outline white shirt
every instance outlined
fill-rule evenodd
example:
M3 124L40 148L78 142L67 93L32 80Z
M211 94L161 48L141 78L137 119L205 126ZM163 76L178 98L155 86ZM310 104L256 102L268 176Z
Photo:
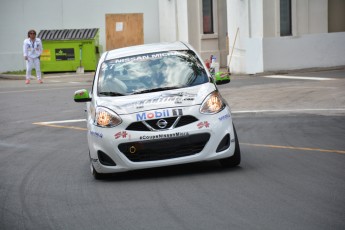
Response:
M35 38L35 40L33 41L29 38L28 38L24 40L23 49L24 57L26 56L29 58L36 58L40 56L41 56L42 50L43 48L41 40L39 38Z

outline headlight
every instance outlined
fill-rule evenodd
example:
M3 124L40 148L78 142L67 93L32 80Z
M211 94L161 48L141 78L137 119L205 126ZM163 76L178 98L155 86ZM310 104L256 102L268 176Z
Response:
M223 101L220 95L217 91L215 91L208 95L202 104L200 110L201 113L206 114L214 114L219 112L224 109L225 105L225 103L223 103Z
M119 125L122 121L120 117L114 112L104 107L97 107L96 112L96 114L94 124L101 127L113 127Z

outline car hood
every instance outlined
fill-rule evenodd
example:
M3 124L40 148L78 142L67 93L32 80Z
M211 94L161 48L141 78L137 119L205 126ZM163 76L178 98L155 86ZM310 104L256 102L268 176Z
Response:
M169 108L191 106L201 104L204 100L207 95L216 90L215 84L210 83L200 85L196 86L164 91L132 95L127 96L109 97L97 97L97 106L101 106L106 107L114 111L119 115L124 114L128 114L151 110Z

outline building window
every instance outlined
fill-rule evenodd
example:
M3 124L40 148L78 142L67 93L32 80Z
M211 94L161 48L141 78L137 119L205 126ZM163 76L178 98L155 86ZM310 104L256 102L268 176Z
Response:
M203 33L206 34L212 34L214 33L213 20L213 0L202 0L203 18Z
M290 36L292 35L291 20L291 0L280 0L280 35L283 36Z

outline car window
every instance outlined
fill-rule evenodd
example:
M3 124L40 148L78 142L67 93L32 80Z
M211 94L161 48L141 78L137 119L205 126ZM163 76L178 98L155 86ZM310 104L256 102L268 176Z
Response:
M109 92L115 92L118 94L124 95L150 92L150 90L156 91L193 86L209 82L209 79L203 66L193 51L187 50L189 51L174 51L164 52L145 54L110 60L104 62L101 66L98 82L98 95L110 95Z

